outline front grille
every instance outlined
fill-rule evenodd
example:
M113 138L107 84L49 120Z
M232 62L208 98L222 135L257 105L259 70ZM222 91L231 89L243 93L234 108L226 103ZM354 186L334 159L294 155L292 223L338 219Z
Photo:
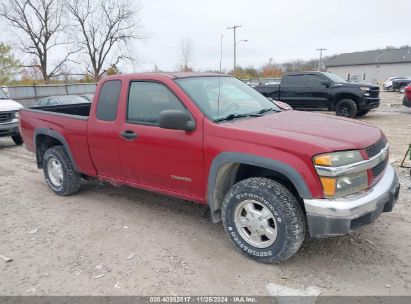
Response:
M14 113L15 112L0 112L0 123L5 123L11 121L13 117Z
M369 158L371 158L378 154L386 145L387 143L387 139L384 137L383 136L380 140L371 146L370 145L367 149L366 147L366 152Z
M370 97L374 98L378 98L379 96L379 88L374 88L376 89L372 89L368 92L370 93Z
M380 153L383 148L387 145L387 139L383 136L381 139L374 144L365 149L366 152L369 158L371 158L375 156ZM374 182L376 181L376 180L382 173L385 169L388 163L388 156L387 158L379 163L371 169Z
M375 178L379 177L379 176L384 170L388 162L388 158L387 158L374 167L372 169L373 178L375 179Z

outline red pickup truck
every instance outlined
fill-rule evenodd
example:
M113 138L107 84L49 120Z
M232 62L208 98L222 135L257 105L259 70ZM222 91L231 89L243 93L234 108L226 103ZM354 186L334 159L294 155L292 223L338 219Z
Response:
M213 222L222 221L229 238L241 252L259 261L272 263L287 260L298 251L308 231L312 237L325 237L345 234L359 226L373 222L381 213L391 211L399 195L399 183L397 175L388 161L388 143L381 130L369 124L329 115L283 110L244 83L227 75L202 73L146 73L105 77L99 82L93 103L21 109L20 129L27 149L36 154L38 167L43 169L48 186L58 195L69 195L79 191L82 177L94 177L117 185L122 184L157 192L208 205Z

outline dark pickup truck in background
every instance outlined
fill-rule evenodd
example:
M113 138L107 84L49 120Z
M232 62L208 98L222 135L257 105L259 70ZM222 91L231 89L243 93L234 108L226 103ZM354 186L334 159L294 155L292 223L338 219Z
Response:
M337 116L351 117L366 115L370 110L378 107L380 103L379 94L379 87L376 85L361 83L356 83L348 82L336 75L328 72L301 72L299 73L290 73L285 75L281 80L281 84L262 85L256 86L253 88L268 98L285 102L295 108L302 109L326 109L332 111L336 111Z

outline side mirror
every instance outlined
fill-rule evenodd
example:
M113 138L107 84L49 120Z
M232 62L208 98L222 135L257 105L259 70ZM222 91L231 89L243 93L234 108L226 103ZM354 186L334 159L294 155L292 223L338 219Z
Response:
M320 83L323 85L327 87L327 88L330 87L331 83L329 80L324 80Z
M186 112L179 110L165 110L160 112L159 117L159 127L162 128L167 129L180 130L191 131L195 129L196 125L194 121L190 119Z

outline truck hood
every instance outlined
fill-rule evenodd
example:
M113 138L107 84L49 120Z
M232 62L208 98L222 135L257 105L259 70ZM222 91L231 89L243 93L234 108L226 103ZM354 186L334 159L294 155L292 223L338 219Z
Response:
M309 145L313 145L320 148L324 151L332 151L358 149L363 149L375 143L381 138L382 134L380 129L370 124L351 119L322 114L297 111L284 111L284 112L269 114L258 118L239 120L229 123L231 127L254 133L263 134L288 139ZM250 136L252 138L257 136Z
M0 112L16 111L23 107L21 104L9 99L0 99Z
M343 82L345 83L341 83L335 84L335 86L355 88L364 87L369 87L374 90L379 89L379 86L378 86L374 84L369 83L355 82Z

